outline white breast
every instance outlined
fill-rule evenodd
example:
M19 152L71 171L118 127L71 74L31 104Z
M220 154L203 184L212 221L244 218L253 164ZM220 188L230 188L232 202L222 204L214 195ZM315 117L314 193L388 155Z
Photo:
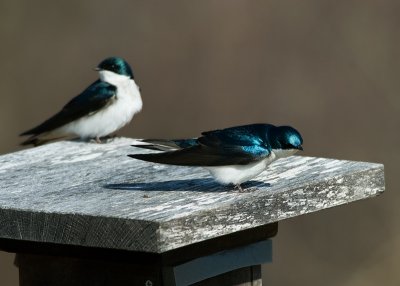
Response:
M63 132L75 134L82 138L89 138L102 137L110 134L121 128L125 125L130 122L134 115L142 109L142 102L139 89L134 80L127 77L108 72L107 73L103 71L104 72L100 72L100 78L116 86L116 99L102 110L72 122L66 125L62 129Z
M234 165L214 167L205 167L215 179L217 181L222 184L233 184L237 185L252 179L263 172L269 164L278 159L290 156L297 152L298 150L293 149L289 150L273 150L270 155L266 158L260 161L245 165Z
M205 167L215 179L217 181L222 184L233 184L237 185L252 179L264 171L269 164L275 160L276 160L276 156L272 153L270 156L260 161L245 165L235 165L212 167Z

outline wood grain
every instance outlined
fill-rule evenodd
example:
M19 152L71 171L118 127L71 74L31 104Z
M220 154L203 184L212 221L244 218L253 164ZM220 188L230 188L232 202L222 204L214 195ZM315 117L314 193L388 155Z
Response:
M237 193L229 187L217 185L204 169L161 165L129 159L126 154L145 151L130 147L136 140L125 138L117 138L105 144L65 141L0 156L0 237L22 240L160 253L202 241L239 231L375 196L384 191L384 172L381 164L296 156L276 161L264 172L247 185L249 192Z

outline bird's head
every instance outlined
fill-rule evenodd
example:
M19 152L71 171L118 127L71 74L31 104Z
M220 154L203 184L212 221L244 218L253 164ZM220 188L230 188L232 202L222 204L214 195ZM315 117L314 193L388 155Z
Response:
M133 79L134 77L132 70L128 63L123 59L119 57L109 57L102 61L95 69L95 70L99 71L100 77L103 81L109 81L120 76L124 78L126 78Z
M293 151L293 153L294 153L299 150L303 150L302 143L303 145L303 140L299 132L295 129L289 126L279 126L281 127L276 127L272 130L271 131L273 138L271 141L271 145L272 149L276 149L289 151Z

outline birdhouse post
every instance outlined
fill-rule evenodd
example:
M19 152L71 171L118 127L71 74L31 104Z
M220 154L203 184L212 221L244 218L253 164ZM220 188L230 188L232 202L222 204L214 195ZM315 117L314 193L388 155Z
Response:
M238 192L214 182L203 169L159 165L130 159L125 155L139 151L132 147L133 139L118 138L106 144L75 142L60 142L1 156L0 163L0 249L16 253L16 263L20 272L20 286L47 285L228 285L261 285L261 265L272 261L272 238L276 235L279 221L378 195L384 191L384 178L383 165L370 163L297 156L279 160L269 166L267 170L252 181L244 185L246 192Z

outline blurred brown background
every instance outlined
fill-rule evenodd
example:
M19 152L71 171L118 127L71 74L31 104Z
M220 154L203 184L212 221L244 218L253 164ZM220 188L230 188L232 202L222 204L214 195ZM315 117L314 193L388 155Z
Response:
M103 58L113 55L123 56L132 66L138 83L142 88L144 109L119 135L135 137L175 137L196 136L200 131L240 124L262 122L293 125L302 132L305 142L305 155L385 163L387 192L381 197L282 222L274 247L274 263L265 267L264 278L267 285L400 285L399 261L400 257L399 188L400 184L399 168L400 72L399 50L400 2L387 0L375 1L327 1L315 0L293 1L211 1L76 1L35 1L1 0L0 5L0 99L0 127L1 133L0 154L19 150L19 133L39 123L57 111L98 76L92 70ZM0 285L17 285L17 271L12 265L12 254L0 253Z

